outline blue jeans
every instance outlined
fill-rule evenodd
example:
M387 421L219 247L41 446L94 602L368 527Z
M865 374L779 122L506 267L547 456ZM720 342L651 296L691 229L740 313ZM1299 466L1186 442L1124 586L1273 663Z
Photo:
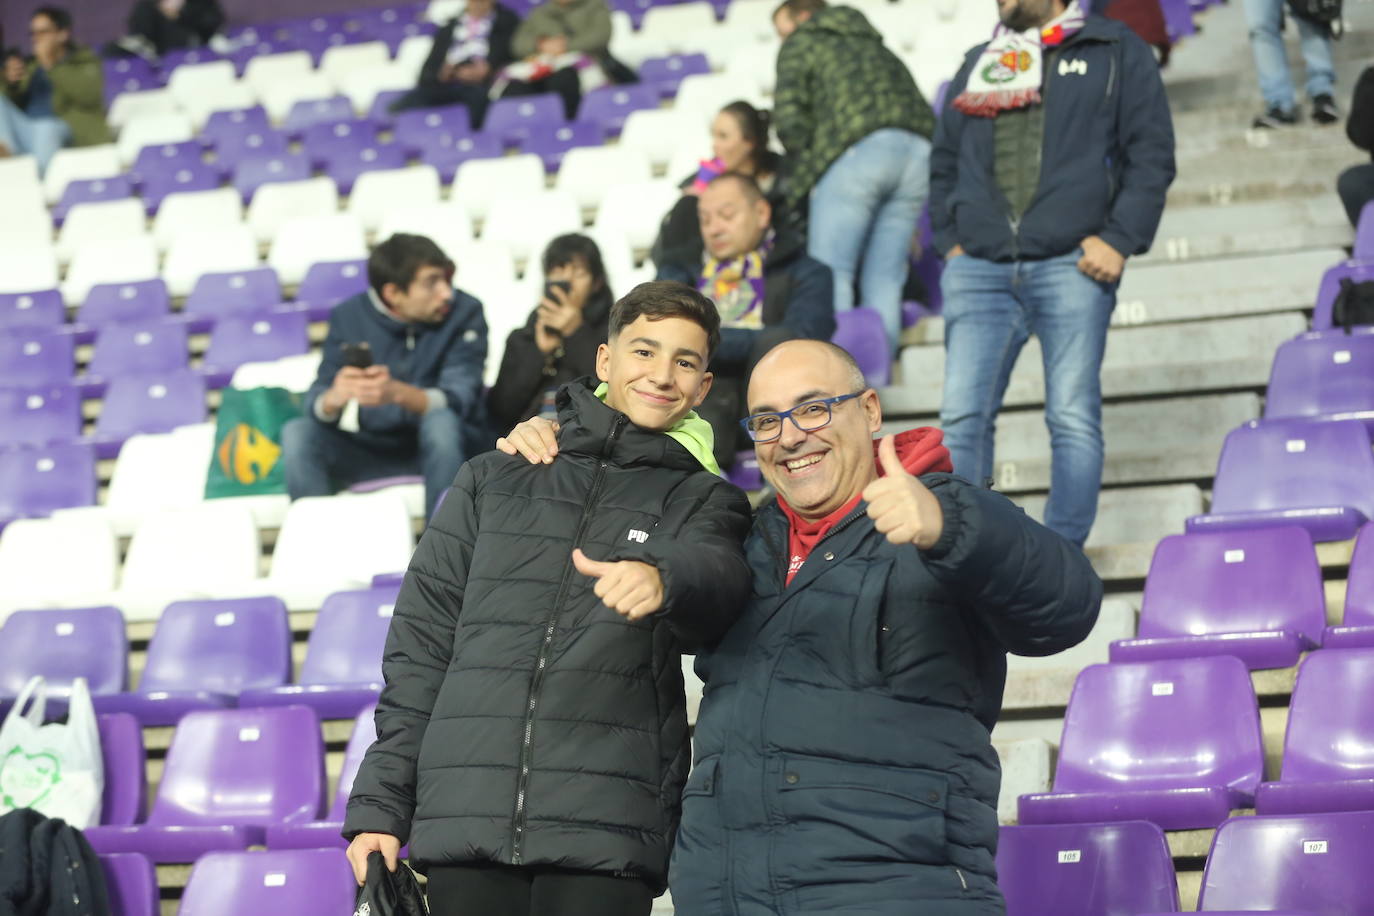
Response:
M15 155L32 154L36 159L40 174L44 174L51 159L70 139L70 129L66 123L57 117L32 117L18 108L7 98L0 94L0 144L4 144Z
M1046 395L1045 415L1051 442L1051 486L1044 524L1066 538L1082 546L1094 522L1103 466L1100 372L1111 313L1115 305L1116 286L1098 283L1080 272L1076 265L1083 252L1079 251L1042 261L997 263L962 255L947 262L941 280L944 303L946 360L941 421L956 473L979 484L992 475L995 423L1013 366L1031 332L1039 338L1043 352Z
M1260 87L1266 106L1291 111L1296 107L1296 95L1280 27L1284 17L1285 0L1244 0L1247 23ZM1335 80L1335 74L1330 38L1322 29L1305 20L1289 14L1286 21L1296 25L1307 76L1306 90L1308 98L1332 94Z
M464 460L464 422L452 409L429 410L421 419L417 443L401 443L394 449L377 448L359 441L356 436L308 416L289 420L282 432L283 456L288 494L293 500L301 497L331 495L361 481L419 473L424 477L426 514L431 515L439 498L452 484Z
M879 129L852 146L827 169L810 193L809 254L832 269L834 276L834 302L837 313L854 307L854 281L858 271L863 304L879 311L894 352L901 329L901 300L910 258L911 244L929 189L930 142L923 137L901 129Z

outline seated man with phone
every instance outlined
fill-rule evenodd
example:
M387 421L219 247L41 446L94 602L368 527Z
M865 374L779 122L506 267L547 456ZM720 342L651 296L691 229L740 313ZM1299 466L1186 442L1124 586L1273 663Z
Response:
M426 514L432 513L439 496L451 485L470 448L486 429L481 393L488 332L480 302L452 286L454 263L427 237L398 233L375 247L368 261L369 289L338 304L332 311L318 376L304 398L304 416L288 422L283 431L283 454L289 497L328 495L364 480L418 473L425 478Z

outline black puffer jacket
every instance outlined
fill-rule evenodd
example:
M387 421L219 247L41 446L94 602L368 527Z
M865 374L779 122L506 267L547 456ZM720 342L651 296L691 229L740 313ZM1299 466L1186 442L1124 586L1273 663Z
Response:
M343 835L381 831L408 842L415 867L481 862L554 866L618 873L663 887L690 755L679 649L714 642L731 625L749 592L749 572L740 547L749 527L749 507L739 490L704 470L688 450L669 436L642 431L596 398L585 379L560 391L560 458L541 467L493 451L465 464L440 511L422 538L398 599L384 654L385 687L376 714L378 736L360 768L349 803ZM596 560L643 560L659 569L665 588L665 611L632 623L606 608L569 559L574 546Z

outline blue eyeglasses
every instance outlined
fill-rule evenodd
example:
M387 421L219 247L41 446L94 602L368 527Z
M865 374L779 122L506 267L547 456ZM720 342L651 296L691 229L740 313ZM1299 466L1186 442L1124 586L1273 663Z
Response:
M766 443L778 439L782 433L784 420L789 419L801 432L812 432L823 428L831 422L833 406L860 396L866 392L861 391L844 395L804 402L784 412L767 412L751 415L739 421L741 425L755 443Z

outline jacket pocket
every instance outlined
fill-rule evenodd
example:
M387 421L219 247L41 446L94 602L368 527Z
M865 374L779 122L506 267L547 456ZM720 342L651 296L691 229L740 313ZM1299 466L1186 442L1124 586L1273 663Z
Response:
M774 854L786 861L785 871L802 883L825 882L831 873L842 874L851 863L883 861L937 865L948 864L945 816L948 790L948 778L934 771L793 756L787 756L777 777L777 812L790 826L784 846Z
M692 768L682 793L684 798L695 796L709 797L715 795L718 770L719 754L704 758Z
M881 666L883 630L883 612L884 600L893 563L891 557L869 562L856 596L850 620L850 651L857 685L862 686L874 686L884 683L884 673Z

